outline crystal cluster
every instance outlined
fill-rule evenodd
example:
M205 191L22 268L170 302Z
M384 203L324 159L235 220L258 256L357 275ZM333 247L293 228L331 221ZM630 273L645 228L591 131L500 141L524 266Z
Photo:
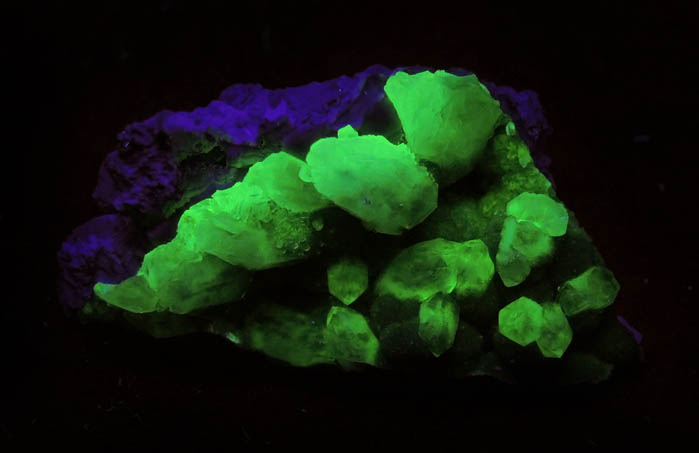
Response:
M571 211L557 198L551 183L536 165L529 150L547 124L515 108L511 91L486 86L470 72L401 68L391 71L376 65L358 76L292 89L271 91L249 86L234 86L208 107L189 114L166 112L123 133L131 137L105 163L95 198L117 212L105 225L117 225L121 218L136 219L119 228L105 228L90 240L130 250L106 255L125 264L115 270L93 261L102 247L87 248L85 238L76 232L59 252L62 268L61 294L65 304L79 309L84 319L126 323L160 337L200 331L222 335L237 344L300 367L332 362L348 367L366 366L428 370L458 376L486 374L505 380L527 380L544 374L559 382L599 381L608 377L613 366L633 359L636 344L610 311L620 287ZM136 167L143 175L130 182L119 175ZM615 338L613 346L594 338ZM520 136L517 124L530 125Z

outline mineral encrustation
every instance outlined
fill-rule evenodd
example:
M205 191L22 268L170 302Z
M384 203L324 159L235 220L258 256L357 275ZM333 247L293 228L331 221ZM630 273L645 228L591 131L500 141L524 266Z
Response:
M547 378L553 382L597 382L608 377L613 367L633 360L637 351L633 338L611 311L620 286L571 211L559 200L538 154L529 152L549 129L535 94L485 84L469 71L373 66L355 76L279 90L267 90L258 85L234 85L206 107L189 112L164 111L143 122L130 125L119 135L120 147L103 162L94 196L106 213L76 229L59 251L61 301L85 320L122 323L160 338L201 331L221 335L238 345L297 366L337 363L344 366L423 370L455 376L488 375L507 381Z

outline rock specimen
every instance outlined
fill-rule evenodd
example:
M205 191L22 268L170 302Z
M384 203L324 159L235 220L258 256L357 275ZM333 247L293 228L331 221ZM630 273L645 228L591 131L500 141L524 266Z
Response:
M613 366L633 355L634 341L626 341L610 309L620 287L572 213L557 198L550 181L538 169L529 149L547 128L535 97L485 84L469 72L374 66L355 76L283 90L267 90L255 85L235 85L207 107L190 113L164 112L124 130L121 148L104 162L95 198L116 213L96 219L75 231L58 254L61 266L60 295L65 306L80 310L83 319L125 323L160 337L205 330L223 336L237 344L299 367L326 364L420 370L457 376L490 375L507 381L548 380L555 382L599 381L609 376ZM622 347L611 352L595 338L615 338Z

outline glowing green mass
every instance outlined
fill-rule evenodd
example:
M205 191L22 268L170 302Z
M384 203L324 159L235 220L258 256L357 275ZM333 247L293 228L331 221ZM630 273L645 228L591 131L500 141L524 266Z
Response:
M567 316L573 316L585 311L602 309L607 307L613 303L618 293L620 287L613 275L607 268L600 266L593 266L578 276L566 282L559 288L558 297L558 301Z
M363 221L368 228L381 233L396 235L422 222L437 206L437 185L427 170L419 164L405 144L395 145L382 136L372 135L359 136L346 133L346 128L336 137L323 138L312 144L306 158L310 170L301 172L302 179L312 181L317 191L335 204Z
M525 346L535 341L540 337L544 323L544 315L542 306L535 301L526 297L520 297L500 310L498 318L498 328L500 333L507 338L522 346Z
M469 173L484 150L502 113L498 101L494 100L485 86L481 84L475 75L457 76L438 69L435 73L427 71L411 75L401 71L397 72L387 80L384 89L388 98L393 104L400 119L410 149L418 158L436 164L443 176L440 184L448 184L457 180Z
M328 288L330 293L348 306L364 293L368 286L368 272L366 264L356 258L352 258L344 257L331 265L327 270Z
M440 293L430 298L429 300L421 304L419 314L419 323L418 334L427 345L434 356L438 357L450 348L453 344L459 323L459 307L450 296Z

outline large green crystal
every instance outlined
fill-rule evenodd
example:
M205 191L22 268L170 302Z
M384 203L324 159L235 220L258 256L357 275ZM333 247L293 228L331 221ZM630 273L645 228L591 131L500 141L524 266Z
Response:
M361 136L341 132L337 138L322 138L312 145L306 157L310 172L304 172L303 177L312 181L318 192L363 221L371 230L388 234L399 234L404 230L412 228L424 220L437 206L437 185L425 167L419 165L414 155L405 144L395 145L382 136L371 135Z
M186 209L180 216L174 240L153 246L135 275L117 284L99 282L93 287L96 297L84 308L84 315L102 319L121 319L158 337L205 330L224 336L234 343L299 367L330 363L450 370L456 374L506 376L519 353L531 363L561 364L561 372L596 380L607 378L617 356L627 360L628 354L612 353L593 340L595 329L621 336L598 318L615 300L620 287L572 213L558 200L551 184L535 166L530 153L509 118L476 77L428 71L411 75L401 71L388 78L384 89L398 122L372 134L361 135L349 124L311 144L307 150L260 149L241 156L234 166L245 178Z
M479 81L475 75L458 76L442 71L430 72L426 71L412 75L399 71L389 79L385 86L385 92L393 104L401 121L408 145L415 155L420 159L436 164L443 174L442 183L451 183L469 173L484 150L502 113L499 104Z

